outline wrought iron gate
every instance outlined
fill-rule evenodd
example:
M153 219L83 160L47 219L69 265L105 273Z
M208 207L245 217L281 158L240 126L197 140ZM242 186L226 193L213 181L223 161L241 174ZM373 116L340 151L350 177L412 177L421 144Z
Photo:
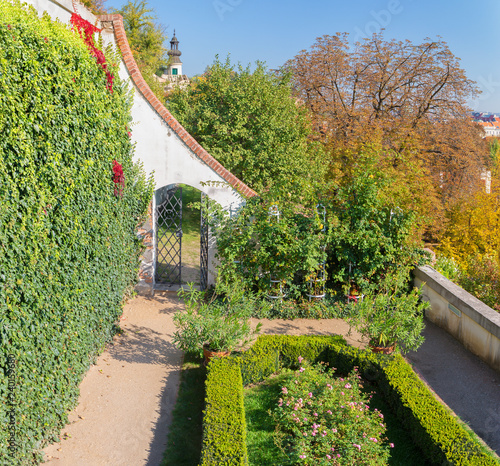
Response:
M179 185L159 193L157 197L157 203L155 215L156 247L156 258L155 281L158 284L168 285L181 284L181 258L182 236L182 189Z
M202 192L201 195L201 206L200 210L201 212L200 235L200 290L206 290L208 286L208 261L209 239L208 210L208 199L207 195Z

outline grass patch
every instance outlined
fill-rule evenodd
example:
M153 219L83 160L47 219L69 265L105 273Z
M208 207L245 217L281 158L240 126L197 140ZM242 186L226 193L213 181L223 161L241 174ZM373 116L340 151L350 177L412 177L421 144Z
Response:
M391 455L388 466L427 466L431 464L426 461L424 456L418 447L414 444L409 432L402 427L400 422L394 414L385 400L383 396L376 392L373 386L365 383L365 387L374 393L369 405L373 409L377 409L383 413L384 417L384 422L387 428L386 435L390 442L394 443L394 447L391 451Z
M249 465L252 466L286 464L286 458L275 444L273 439L274 427L268 411L276 406L276 402L280 396L284 374L269 378L266 382L256 385L247 387L244 391L244 400L247 429L247 442ZM420 450L414 445L410 435L402 426L387 404L382 396L375 392L371 386L365 382L366 389L370 392L374 392L370 404L372 409L377 409L383 413L387 429L386 434L390 442L394 443L395 447L391 451L391 455L388 466L426 466L430 464L425 460Z
M249 466L256 465L254 466L277 464L282 460L284 461L286 457L274 443L273 435L274 426L267 411L274 407L281 391L283 375L279 375L269 379L266 383L247 387L244 391L244 395L245 416L247 427L247 445L249 462Z
M202 439L202 426L205 392L205 385L206 371L202 359L185 354L184 358L177 401L173 413L173 420L169 431L167 447L161 466L197 466L200 462Z

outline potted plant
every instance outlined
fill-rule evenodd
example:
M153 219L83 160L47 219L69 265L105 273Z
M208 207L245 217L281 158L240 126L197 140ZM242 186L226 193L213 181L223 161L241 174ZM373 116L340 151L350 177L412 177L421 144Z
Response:
M173 340L175 346L187 352L194 353L205 356L205 362L208 363L211 357L228 355L237 348L246 344L260 331L261 323L257 325L256 329L252 330L249 320L252 302L232 295L222 297L214 294L209 302L205 301L205 293L195 290L192 285L188 291L182 291L178 294L185 299L185 310L179 310L174 316L174 323L176 327Z
M424 339L421 333L424 327L424 310L430 305L420 300L421 293L417 288L409 292L386 291L376 294L365 296L363 300L357 303L354 315L348 319L349 325L357 330L360 334L369 339L369 345L372 351L387 354L391 353L397 344L400 349L404 351L416 350L422 344Z

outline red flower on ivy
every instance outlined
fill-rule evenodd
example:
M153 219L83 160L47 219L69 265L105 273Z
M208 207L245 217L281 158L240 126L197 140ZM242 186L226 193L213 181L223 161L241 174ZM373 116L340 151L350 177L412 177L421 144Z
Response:
M115 160L113 160L113 181L115 184L115 188L114 193L116 197L122 197L123 193L124 184L125 180L122 165L118 162Z
M112 73L108 70L104 53L96 47L94 40L94 34L102 31L101 30L84 19L76 13L73 13L71 17L71 23L79 33L89 49L92 56L94 57L105 73L107 81L106 86L110 93L113 93L113 81L114 77Z

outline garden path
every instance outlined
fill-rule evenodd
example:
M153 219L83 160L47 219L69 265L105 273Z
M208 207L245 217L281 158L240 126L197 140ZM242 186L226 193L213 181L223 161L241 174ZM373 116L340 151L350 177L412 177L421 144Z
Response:
M173 316L181 304L174 293L157 293L154 298L137 297L132 299L125 305L121 323L123 334L116 337L86 374L80 386L79 404L69 415L69 424L61 430L61 441L48 446L44 451L46 460L50 466L159 466L166 447L167 434L178 390L182 353L172 345L172 336L174 331ZM293 334L347 334L348 326L341 320L335 319L314 321L302 319L292 321L276 320L263 322L262 333ZM361 343L356 334L347 338L350 343L358 347Z
M79 404L69 415L69 423L61 432L61 441L45 448L45 458L51 466L137 466L142 465L159 466L166 446L167 431L176 397L179 382L182 353L172 345L173 324L172 318L180 303L175 293L153 298L135 297L125 305L121 322L122 334L116 336L86 374L80 386Z
M424 332L425 342L416 352L409 353L406 357L420 376L448 406L480 436L496 453L500 455L500 373L492 369L476 356L468 351L461 343L446 332L427 320Z
M182 355L171 343L174 330L173 315L181 305L175 293L164 293L151 298L137 297L125 305L121 325L124 334L116 337L86 374L81 384L79 404L69 415L69 424L61 431L61 441L45 448L45 459L52 466L159 466L165 449L168 430L178 388ZM420 349L407 357L422 377L447 404L498 452L500 452L500 374L492 370L464 348L459 342L428 321L425 333L426 341ZM262 334L340 334L346 336L349 328L345 322L337 319L317 320L298 319L293 321L277 320L262 320ZM364 346L358 334L345 337L354 346Z

